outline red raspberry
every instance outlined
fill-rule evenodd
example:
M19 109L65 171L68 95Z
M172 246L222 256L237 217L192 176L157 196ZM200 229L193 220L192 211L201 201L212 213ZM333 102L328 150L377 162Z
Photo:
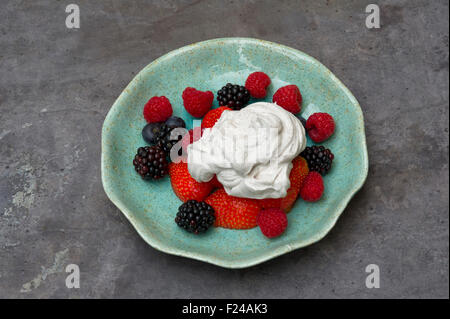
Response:
M270 85L271 81L268 75L263 72L255 72L251 74L250 74L247 79L245 83L245 86L250 93L252 97L257 98L264 98L266 95L266 88Z
M278 89L273 96L273 102L274 102L285 109L295 114L301 111L302 96L299 89L296 85L288 85Z
M257 217L257 225L260 227L262 234L269 238L273 238L278 236L282 234L285 230L288 224L286 213L282 210L278 208L270 208L268 209L261 210Z
M230 108L223 106L218 108L210 110L205 116L202 121L201 125L202 129L207 128L212 128L219 119L224 111L228 110L232 110Z
M314 142L319 143L324 141L330 137L334 133L335 127L335 123L333 117L327 113L313 113L308 119L306 123L306 129L310 137Z
M165 96L157 97L159 96L154 96L146 103L143 110L143 114L146 121L150 123L157 122L163 122L167 120L171 116L173 112L171 104L169 100Z
M203 92L195 89L195 88L188 87L183 91L182 96L184 106L188 113L195 117L202 117L211 109L214 98L214 94L210 91Z
M324 186L322 176L317 172L311 171L306 178L302 187L300 191L300 195L302 199L309 202L313 202L317 201L321 198L324 191Z

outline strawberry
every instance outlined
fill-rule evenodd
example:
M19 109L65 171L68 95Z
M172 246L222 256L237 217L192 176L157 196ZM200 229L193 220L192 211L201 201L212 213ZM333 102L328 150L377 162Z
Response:
M296 85L288 85L278 89L273 96L273 102L277 104L287 110L295 114L301 111L302 96L299 89Z
M219 119L224 111L228 110L232 110L230 108L223 106L218 108L210 110L205 116L202 121L201 125L202 129L207 128L212 128Z
M265 209L268 208L279 208L288 213L292 207L296 200L298 196L299 190L294 187L291 186L287 191L287 195L285 197L281 198L269 198L257 200L260 202L261 207Z
M294 187L299 190L302 186L309 172L308 164L307 163L306 159L300 156L297 156L293 161L293 167L291 171L289 176L291 184L291 187Z
M221 188L223 185L218 181L217 176L214 176L212 180L209 182L207 183L212 183L210 184L214 187L212 188Z
M306 160L302 157L299 156L293 160L293 167L290 173L289 177L291 185L287 191L287 195L282 198L270 198L258 200L262 208L280 208L287 213L289 212L296 200L300 191L302 185L309 172L308 166Z
M203 134L203 130L204 131L201 127L196 127L193 129L189 130L187 134L184 135L181 141L182 148L183 152L183 154L187 154L187 146L200 139Z
M172 188L177 197L184 202L188 200L194 200L201 201L205 198L212 192L213 186L211 182L203 183L198 182L194 179L193 179L189 173L187 163L182 162L178 163L170 163L169 168L169 172Z
M214 208L216 220L215 221L215 226L233 229L248 229L256 227L256 218L261 208L257 201L252 199L235 197L227 194L223 188L216 191L206 198L205 202Z

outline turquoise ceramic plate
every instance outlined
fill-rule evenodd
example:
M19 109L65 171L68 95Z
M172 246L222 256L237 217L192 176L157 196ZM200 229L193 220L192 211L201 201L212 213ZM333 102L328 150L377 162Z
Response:
M109 198L127 217L145 241L155 248L168 253L192 258L230 268L241 268L251 266L318 241L329 232L353 195L362 187L368 172L368 161L362 112L356 99L350 92L328 69L315 59L299 51L282 45L254 39L240 38L224 38L211 40L190 45L168 53L145 67L131 82L121 94L110 110L104 122L102 133L102 179L105 191ZM174 109L174 115L182 116L192 128L192 118L183 108L181 94L184 88L190 86L215 92L227 82L243 84L249 73L261 70L265 72L273 79L267 101L271 98L276 89L287 84L298 84L304 97L302 115L306 117L315 112L328 112L336 119L337 127L334 136L323 144L336 154L331 172L324 178L325 190L323 199L316 203L307 203L299 199L288 216L289 224L285 233L278 238L269 240L263 236L258 228L247 230L230 230L219 228L210 229L206 234L197 236L179 229L173 220L181 203L171 189L169 178L156 182L144 182L134 171L132 160L137 148L145 144L141 136L141 130L146 123L142 115L142 107L150 97L164 95L170 99ZM216 100L213 108L218 106Z

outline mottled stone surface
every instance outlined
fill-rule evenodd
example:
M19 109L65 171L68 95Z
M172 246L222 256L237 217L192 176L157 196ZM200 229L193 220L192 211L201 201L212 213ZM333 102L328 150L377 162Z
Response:
M72 31L65 27L67 1L0 1L0 298L189 297L251 298L256 297L308 298L315 297L345 298L448 297L449 215L449 72L448 0L380 1L382 29L368 30L365 26L365 1L101 1L76 1L81 10L81 29ZM230 270L158 252L146 244L104 194L100 177L100 133L103 120L114 100L136 73L152 60L171 50L196 41L225 36L247 36L273 41L297 48L317 58L332 70L350 89L360 102L365 116L370 164L369 178L329 235L318 243L249 269ZM81 268L81 289L66 289L64 268L73 262ZM367 289L365 267L372 262L380 266L381 289Z

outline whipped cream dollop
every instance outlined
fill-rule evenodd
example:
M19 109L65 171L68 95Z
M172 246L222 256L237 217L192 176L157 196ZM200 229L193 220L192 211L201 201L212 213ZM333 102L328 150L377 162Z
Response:
M292 114L276 104L263 102L256 102L238 111L224 111L213 128L205 130L202 137L197 141L188 146L188 169L192 177L199 182L209 182L216 174L219 181L229 195L256 199L271 198L278 198L286 196L287 191L290 186L289 175L292 168L292 160L302 152L306 145L305 130L299 119Z

